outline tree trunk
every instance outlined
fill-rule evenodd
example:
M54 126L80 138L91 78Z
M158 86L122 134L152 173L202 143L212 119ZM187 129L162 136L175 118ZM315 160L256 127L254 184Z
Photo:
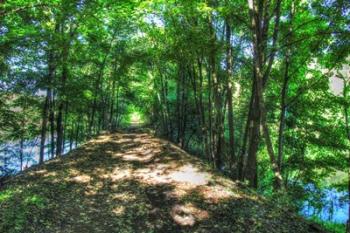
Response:
M71 151L73 147L73 143L74 133L74 129L73 127L70 131L69 140L69 151Z
M100 68L98 73L98 77L95 83L95 88L94 99L92 107L92 111L91 118L89 124L88 130L89 130L88 134L89 139L91 137L94 125L95 117L96 112L98 107L97 105L98 97L100 93L100 88L102 84L101 84L103 80L104 71L106 64L108 56L112 47L113 42L114 38L116 32L114 32L109 47L107 52L106 50L105 56L103 59L102 63L100 64Z
M186 72L184 72L182 76L182 78L181 83L182 81L181 88L181 115L182 119L181 120L181 128L180 145L183 150L185 146L186 129L187 125L187 102L186 83Z
M285 71L283 85L281 95L281 101L280 112L281 110L280 117L279 127L278 140L278 157L277 162L278 166L282 173L283 152L284 140L284 134L285 122L286 112L287 108L286 101L288 86L289 76L288 72L289 64L289 59L290 58L286 57L285 67Z
M260 107L258 103L256 92L252 92L253 104L252 103L251 116L251 120L249 123L249 144L247 160L246 166L244 170L244 178L246 178L249 182L250 186L254 188L257 188L258 184L257 169L257 154L260 138L260 133L259 129L260 125ZM253 90L255 90L254 86L256 85L254 83L253 85Z
M249 11L250 15L253 40L253 60L254 80L256 87L255 98L253 120L253 134L250 146L250 156L253 161L250 161L251 165L256 165L256 158L257 148L259 141L259 129L261 124L268 153L274 174L276 188L283 187L282 177L279 168L277 164L267 123L266 114L267 114L265 106L263 93L273 64L279 28L280 12L281 0L277 0L274 8L275 20L272 41L272 51L267 60L266 53L269 22L271 18L269 15L267 2L257 3L252 0L248 0ZM250 184L251 182L255 188L257 185L257 181L250 179ZM264 66L266 68L265 73L263 70ZM250 178L257 178L252 176Z
M252 115L254 99L254 95L252 94L251 95L249 105L248 114L246 122L245 129L242 142L240 154L238 164L238 176L239 180L243 181L244 179L244 166L245 166L247 143L250 130L250 126L252 121ZM253 88L252 93L254 93L255 92L254 88L255 88L253 84Z
M114 113L115 97L115 88L116 82L113 78L112 85L112 91L110 105L109 122L109 130L114 130L114 125L113 121Z
M208 150L207 155L208 153L208 160L213 163L213 167L214 165L213 144L213 131L212 122L213 118L212 109L212 79L210 71L210 68L207 76L208 78L208 105L207 109L208 115L208 124L207 131L208 137L207 135L208 141L207 139Z
M79 118L77 123L75 135L75 148L77 148L79 139L80 125L80 120L82 119Z
M95 116L97 111L98 105L97 103L99 95L101 83L104 71L106 60L107 56L106 56L101 65L98 75L98 77L95 83L94 98L92 107L92 111L89 126L89 137L94 134L93 130L95 122Z
M48 116L49 102L51 98L51 91L48 87L46 96L45 101L43 108L42 119L41 132L40 147L39 160L39 164L42 164L44 161L44 157L46 137L47 125L48 120Z
M23 156L24 152L23 154L24 150L24 142L23 135L20 140L20 171L23 171Z
M66 127L63 130L63 138L62 149L62 153L64 153L67 139L67 131ZM65 104L64 117L64 126L68 126L67 125L68 115L68 103L66 100Z
M58 109L57 120L56 119L57 131L56 148L56 155L57 157L62 155L63 141L63 105L62 103L59 103Z
M117 87L116 96L116 104L115 119L115 127L119 127L119 103L120 99L119 101L120 97L119 92L119 87Z
M285 69L283 83L281 94L281 101L280 112L281 110L278 138L278 154L277 163L279 168L282 174L283 164L283 160L284 154L283 150L284 144L284 134L285 122L287 107L286 100L288 93L288 86L290 77L289 76L289 67L291 63L290 61L291 57L291 50L289 47L286 52L285 59ZM287 41L288 43L290 41L293 35L293 30L292 26L294 15L294 3L292 2L291 10L290 10L288 34L289 34Z
M197 61L199 73L199 106L201 114L201 128L202 136L204 143L204 150L205 156L206 158L210 158L210 154L209 135L208 128L206 124L205 107L203 103L203 79L202 64L201 59L198 59Z
M169 107L167 97L167 91L168 93L167 86L167 81L162 72L161 71L161 70L158 66L158 69L160 77L160 95L161 109L163 114L164 120L164 129L166 133L166 137L170 139L172 134L171 131L172 125L171 127L171 122L169 118Z
M62 57L62 73L60 86L59 93L59 97L60 97L58 105L57 122L57 130L56 151L56 156L61 156L63 151L63 142L64 138L63 132L64 134L63 114L64 108L66 104L65 95L65 89L66 83L68 76L68 63L69 49L69 45L70 41L64 45Z
M211 75L212 84L215 110L214 108L214 127L212 137L213 152L214 165L216 169L222 169L222 156L224 137L223 139L224 129L224 122L222 121L223 115L223 101L222 97L223 93L222 84L220 77L218 76L216 64L216 35L212 23L212 15L209 18L209 31L211 43L211 50L209 56L209 67Z
M44 159L44 155L45 149L47 126L49 115L52 112L48 113L52 107L50 103L51 102L52 94L52 83L54 75L55 69L53 65L53 55L51 51L49 51L48 54L48 62L47 60L48 66L48 75L47 79L48 83L47 91L45 101L43 108L42 120L41 133L40 149L39 158L39 164L43 163Z
M177 82L176 89L177 87L176 94L176 100L177 118L177 136L176 143L180 145L181 145L182 133L183 122L182 124L183 117L182 114L183 113L182 108L183 110L183 103L182 105L183 99L182 101L183 93L182 95L183 90L182 85L183 82L182 82L184 74L183 67L181 63L179 66L179 73L177 78Z
M230 26L227 21L226 23L226 43L227 48L226 55L226 72L227 78L226 76L227 82L226 86L227 90L226 92L227 94L227 107L228 107L227 111L229 136L229 156L231 161L230 162L230 170L234 169L233 176L234 179L236 179L238 175L237 163L235 153L235 148L234 127L233 104L232 81L231 83L233 63L232 58L231 34L231 30Z
M50 101L50 112L49 116L50 124L51 141L50 144L51 154L51 158L54 158L55 154L55 119L54 108L55 104L54 97L54 93L52 93L52 97Z

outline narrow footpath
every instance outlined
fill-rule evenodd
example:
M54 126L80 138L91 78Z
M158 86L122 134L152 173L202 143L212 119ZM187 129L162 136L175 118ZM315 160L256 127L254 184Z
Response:
M206 232L210 233L233 232L320 232L290 210L285 209L267 201L247 188L243 188L230 180L214 172L200 160L188 154L173 144L145 133L116 133L102 135L88 142L64 157L50 161L43 165L32 168L15 177L11 178L0 191L0 232L47 232L77 232L81 233L114 232ZM17 231L17 221L25 221ZM27 211L21 213L22 208Z

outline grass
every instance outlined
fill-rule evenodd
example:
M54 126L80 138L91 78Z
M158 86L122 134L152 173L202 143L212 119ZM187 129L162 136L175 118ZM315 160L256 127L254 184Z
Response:
M325 229L330 232L335 233L342 233L346 232L346 224L336 223L329 221L325 221L320 219L316 217L313 217L309 219L311 220L311 221L320 225Z

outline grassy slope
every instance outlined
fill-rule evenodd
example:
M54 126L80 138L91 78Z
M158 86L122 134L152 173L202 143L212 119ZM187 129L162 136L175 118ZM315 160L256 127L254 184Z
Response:
M50 161L43 165L28 170L8 181L0 191L0 232L21 232L26 233L57 232L160 232L318 232L303 220L292 213L267 201L245 188L240 188L233 182L213 172L197 159L187 154L172 144L145 134L114 134L103 135L73 151L66 157Z

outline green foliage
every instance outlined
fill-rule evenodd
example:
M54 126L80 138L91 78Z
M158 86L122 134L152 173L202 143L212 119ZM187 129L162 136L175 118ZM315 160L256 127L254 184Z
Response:
M282 154L281 163L278 167L291 198L298 206L311 195L305 193L304 187L312 183L319 189L336 186L341 191L347 190L348 176L335 183L328 180L334 175L348 173L348 159L350 147L349 124L349 76L341 70L349 63L349 3L345 1L281 1L280 10L276 4L280 1L253 1L259 9L256 13L250 11L247 1L161 0L119 0L80 1L66 0L10 0L0 5L0 141L5 147L12 143L18 147L20 141L50 141L50 145L40 145L50 149L50 158L55 157L55 149L63 147L61 142L81 143L106 130L113 131L139 120L155 129L157 134L167 138L186 150L191 151L234 178L241 167L244 171L243 184L250 174L257 174L257 190L268 196L274 196L275 174L273 160L278 160L278 154ZM267 152L268 142L262 132L254 139L254 126L259 132L263 114L257 99L256 77L260 77L257 70L262 71L265 84L261 94L266 110L266 121L273 154ZM329 86L335 75L343 81L345 87L342 93L335 94ZM250 13L259 14L259 30L254 30ZM24 208L28 205L38 207L29 200L15 208ZM256 108L259 116L248 117ZM255 43L260 43L258 51L253 51ZM232 102L228 95L232 84ZM233 114L233 120L229 121L229 112ZM256 40L254 35L264 37ZM251 98L256 101L250 106ZM7 163L5 158L0 165Z
M43 217L47 215L48 211L46 209L47 200L37 194L31 192L26 190L17 190L7 189L7 190L0 192L0 205L1 209L0 214L1 219L0 222L0 231L5 232L14 233L31 231L35 225L43 225Z
M325 229L330 232L333 233L342 233L346 232L346 226L345 224L341 224L328 221L321 220L317 218L313 217L315 218L311 218L310 220L316 223L321 225Z

